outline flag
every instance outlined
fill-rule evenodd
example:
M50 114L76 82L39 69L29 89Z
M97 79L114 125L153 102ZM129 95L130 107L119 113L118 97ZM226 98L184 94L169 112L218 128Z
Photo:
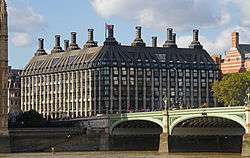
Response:
M107 30L109 30L113 29L113 25L112 25L105 23L105 38L107 38Z
M106 30L110 30L113 29L113 25L107 24L105 22L105 26Z

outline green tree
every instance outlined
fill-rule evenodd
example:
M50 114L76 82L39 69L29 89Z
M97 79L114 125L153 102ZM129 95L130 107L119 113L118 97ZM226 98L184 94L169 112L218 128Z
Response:
M250 88L250 72L246 72L244 73L239 73L229 74L225 75L221 81L216 81L212 86L212 91L214 96L218 101L220 103L224 104L224 106L240 106L244 105L245 100L246 96L246 91L249 86Z
M29 110L31 111L28 111L21 113L20 114L15 116L15 122L9 122L10 124L8 125L12 128L27 127L42 127L46 126L47 121L46 120L42 115L37 112L33 110Z

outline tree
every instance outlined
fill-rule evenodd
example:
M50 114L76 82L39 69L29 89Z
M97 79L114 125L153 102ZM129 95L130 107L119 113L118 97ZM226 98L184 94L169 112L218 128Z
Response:
M20 114L16 116L15 120L17 121L15 122L10 122L10 127L14 128L25 127L42 127L46 126L47 120L46 122L46 118L45 120L42 115L37 112L33 110L29 110L31 111L28 111L21 113Z
M216 81L212 86L212 90L214 97L219 101L217 102L222 103L226 106L240 106L244 105L245 100L246 96L246 91L249 86L250 88L250 72L246 72L244 73L239 73L229 74L225 75L221 81Z

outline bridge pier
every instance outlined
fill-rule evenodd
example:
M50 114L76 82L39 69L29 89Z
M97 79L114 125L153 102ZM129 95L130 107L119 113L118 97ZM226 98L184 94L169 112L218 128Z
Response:
M105 131L101 131L100 136L100 141L99 150L102 151L108 151L109 149L110 142L110 138L109 131L108 133L105 129Z
M250 157L250 107L249 105L245 107L246 123L245 134L243 135L242 146L242 151L241 155L245 157Z
M11 152L10 141L10 137L9 132L7 128L3 128L1 129L0 130L0 153L9 153Z
M169 151L169 125L168 118L169 120L168 112L163 112L163 131L161 135L160 136L159 147L158 152L161 153L168 153Z
M242 151L241 155L244 157L249 157L250 155L250 134L244 134L242 144Z

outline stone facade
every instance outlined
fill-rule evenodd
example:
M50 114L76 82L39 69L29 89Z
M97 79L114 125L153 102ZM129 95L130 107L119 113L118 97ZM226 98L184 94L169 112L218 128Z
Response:
M81 50L76 43L76 33L72 32L72 39L70 44L66 39L64 51L60 45L60 35L55 36L55 46L49 55L44 48L43 39L39 39L39 47L34 56L26 66L22 74L21 81L22 90L21 95L22 110L27 111L33 109L46 116L50 116L56 118L64 116L73 117L85 117L94 116L100 114L125 113L133 111L151 111L164 109L163 98L167 97L167 103L170 108L192 108L202 106L216 106L216 102L210 91L211 84L220 78L218 65L214 63L212 59L202 46L198 40L198 30L193 30L194 38L189 48L178 48L175 41L175 35L170 27L167 31L167 39L163 47L152 46L146 46L141 35L141 27L136 27L136 37L130 46L121 45L115 40L113 26L111 25L106 39L103 46L97 46L97 42L93 41L93 29L89 29L88 40Z
M21 112L21 75L20 77L21 73L22 70L18 69L13 69L10 67L9 68L8 88L8 113L11 114L19 114L17 113Z
M8 35L7 16L7 8L5 0L0 0L0 45L0 134L6 135L7 134L8 136L8 119L7 115L8 109L8 104L7 100L8 96L8 87L7 89L8 83Z

